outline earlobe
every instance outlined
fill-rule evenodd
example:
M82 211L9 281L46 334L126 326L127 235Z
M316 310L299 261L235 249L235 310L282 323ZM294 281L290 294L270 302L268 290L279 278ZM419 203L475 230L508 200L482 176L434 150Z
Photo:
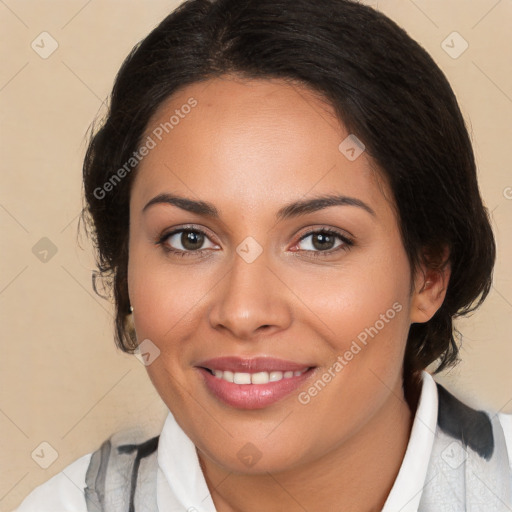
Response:
M136 341L137 340L134 321L133 314L133 308L134 307L130 306L130 312L125 317L124 324L125 330L128 334L132 341Z
M450 276L450 267L449 262L445 260L446 262L442 267L433 269L424 267L418 270L415 277L414 290L412 296L410 314L411 323L424 323L430 320L441 306L445 298Z

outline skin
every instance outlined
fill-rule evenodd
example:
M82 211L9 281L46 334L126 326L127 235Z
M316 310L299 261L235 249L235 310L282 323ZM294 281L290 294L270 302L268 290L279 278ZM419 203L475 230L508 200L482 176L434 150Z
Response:
M337 147L349 134L328 105L310 90L275 80L242 80L231 75L187 86L162 104L148 126L146 136L192 97L199 103L145 157L138 168L131 192L129 247L129 292L138 340L150 339L162 353L146 368L153 384L181 427L194 442L217 511L224 511L382 510L406 451L414 412L405 401L402 386L402 365L409 324L428 321L442 304L449 274L420 269L411 283L409 262L403 247L389 189L365 153L350 162ZM200 360L227 355L243 357L273 356L317 367L312 377L297 391L265 409L249 411L226 406L210 394L195 366ZM396 301L403 307L306 406L296 397L327 371L365 328L372 326ZM355 205L333 206L284 220L276 220L276 211L291 202L334 193L360 199L373 210L374 215ZM167 252L157 242L162 234L189 224L206 232L202 254L190 249L185 257ZM212 203L220 213L218 219L185 211L172 204L155 204L142 211L150 200L163 192ZM349 248L338 239L324 250L313 244L316 237L299 238L316 228L334 229L354 240ZM259 243L263 252L249 264L235 250L248 235ZM250 468L236 455L248 441L261 453L261 459ZM179 235L165 241L166 246L185 251Z

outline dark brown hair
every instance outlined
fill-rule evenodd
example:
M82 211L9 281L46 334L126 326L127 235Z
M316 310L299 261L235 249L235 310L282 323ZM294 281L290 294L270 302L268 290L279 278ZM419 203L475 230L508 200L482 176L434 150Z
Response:
M442 267L443 248L448 247L451 276L444 303L429 322L410 325L404 364L404 373L412 375L438 360L437 372L456 361L458 352L453 319L478 307L490 290L495 254L495 244L487 213L480 196L472 145L454 94L444 75L426 51L391 20L374 9L349 0L187 0L162 21L127 57L116 78L106 119L90 140L83 168L83 178L86 204L83 214L97 248L99 273L110 281L116 308L116 341L121 349L132 353L137 343L124 326L129 310L127 275L130 189L136 167L106 192L104 186L129 159L138 146L149 121L164 100L187 85L229 73L249 78L278 78L299 83L322 95L333 107L345 127L359 138L389 184L398 215L403 243L413 271L426 259L431 267Z

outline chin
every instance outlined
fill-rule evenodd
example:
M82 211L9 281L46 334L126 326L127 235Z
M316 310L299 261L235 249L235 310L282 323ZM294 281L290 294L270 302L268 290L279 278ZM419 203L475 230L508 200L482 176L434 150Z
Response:
M265 448L266 447L259 448L254 444L248 441L242 444L241 448L228 456L227 458L225 450L219 454L210 452L210 455L201 450L202 457L207 457L217 465L229 472L248 475L266 475L270 473L274 474L288 471L299 465L299 461L289 455L292 453L299 453L300 449L298 445L295 451L282 450L276 451L276 446Z

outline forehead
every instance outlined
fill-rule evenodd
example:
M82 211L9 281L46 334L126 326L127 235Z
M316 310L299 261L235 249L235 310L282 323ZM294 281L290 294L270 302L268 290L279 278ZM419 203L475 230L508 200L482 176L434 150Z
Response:
M364 152L355 159L347 159L346 146L352 144L352 136L336 116L332 107L315 92L302 86L275 79L243 79L225 76L190 85L175 93L162 104L148 124L143 140L152 139L154 146L139 164L133 190L136 201L148 200L156 194L172 190L213 202L221 198L232 201L243 201L244 207L253 209L274 202L280 204L309 194L342 193L375 203L382 200L382 185L372 167L371 161Z

